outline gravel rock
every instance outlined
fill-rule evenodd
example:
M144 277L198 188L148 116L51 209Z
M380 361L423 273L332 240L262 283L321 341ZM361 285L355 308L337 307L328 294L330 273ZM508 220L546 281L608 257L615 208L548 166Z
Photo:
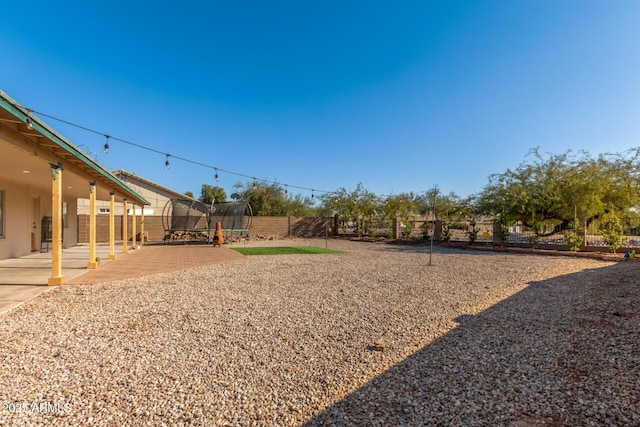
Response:
M640 425L640 368L639 263L613 263L586 259L486 253L438 249L429 267L426 248L331 240L250 242L261 245L313 245L346 251L342 254L254 256L236 262L109 283L58 287L0 317L0 425L87 425L93 426L256 425L486 425L497 426L568 425Z

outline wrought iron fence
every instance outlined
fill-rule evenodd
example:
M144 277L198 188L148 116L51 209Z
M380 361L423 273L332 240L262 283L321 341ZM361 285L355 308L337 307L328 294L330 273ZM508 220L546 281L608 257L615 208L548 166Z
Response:
M400 223L399 237L409 239L422 239L429 238L435 229L437 238L441 241L468 242L473 239L477 243L490 243L499 240L494 238L494 220L476 220L434 221L414 217L414 219ZM540 223L536 230L526 226L521 222L510 223L507 227L508 235L506 243L517 245L567 245L565 234L568 228L561 220L548 220ZM360 220L340 223L338 229L338 235L359 235L373 237L390 237L394 232L391 221L380 221ZM622 247L640 247L640 218L620 218L623 231ZM581 234L584 238L584 246L607 247L602 234L602 224L600 220L594 220L587 223L583 221Z
M508 243L515 244L532 244L563 245L567 244L565 233L569 229L562 221L556 220L549 220L541 223L537 231L518 222L511 223L508 227L509 236ZM584 236L584 246L596 246L607 247L602 232L603 223L600 220L596 219L587 223L583 220L581 225L582 229L580 234ZM640 218L622 218L620 220L623 230L622 247L640 247Z

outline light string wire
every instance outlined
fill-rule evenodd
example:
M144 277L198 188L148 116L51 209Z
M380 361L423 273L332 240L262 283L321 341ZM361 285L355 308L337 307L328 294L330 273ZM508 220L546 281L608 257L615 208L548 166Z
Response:
M273 180L264 179L249 175L225 169L194 160L168 153L130 141L71 122L27 107L18 106L32 114L36 114L94 134L101 135L110 140L116 141L154 153L166 156L167 160L170 158L182 161L195 165L213 170L217 173L222 172L232 175L250 179L256 181L282 186L283 185L287 188L292 188L309 191L313 194L317 193L330 194L336 194L336 191L332 191L322 190L289 184L286 184Z

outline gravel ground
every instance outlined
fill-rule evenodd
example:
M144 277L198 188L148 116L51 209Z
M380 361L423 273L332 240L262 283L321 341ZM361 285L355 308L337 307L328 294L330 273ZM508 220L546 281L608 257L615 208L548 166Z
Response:
M630 261L617 264L594 260L437 249L430 268L425 248L329 240L329 248L347 251L336 255L250 256L237 262L95 285L62 286L0 316L0 425L93 425L97 426L252 425L484 425L488 426L579 425L640 425L640 317L637 310L640 299L639 263ZM325 240L262 242L271 245L325 245Z

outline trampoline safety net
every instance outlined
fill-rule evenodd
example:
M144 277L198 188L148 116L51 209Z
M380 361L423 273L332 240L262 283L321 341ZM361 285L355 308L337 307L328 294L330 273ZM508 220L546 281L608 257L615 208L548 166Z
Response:
M163 209L163 225L168 236L174 235L171 241L176 239L176 233L182 237L178 240L184 240L187 233L196 233L190 237L203 237L196 234L210 234L215 228L217 222L221 222L221 227L227 239L229 234L234 233L247 234L250 228L252 215L251 208L247 201L240 201L208 204L195 200L170 199Z

